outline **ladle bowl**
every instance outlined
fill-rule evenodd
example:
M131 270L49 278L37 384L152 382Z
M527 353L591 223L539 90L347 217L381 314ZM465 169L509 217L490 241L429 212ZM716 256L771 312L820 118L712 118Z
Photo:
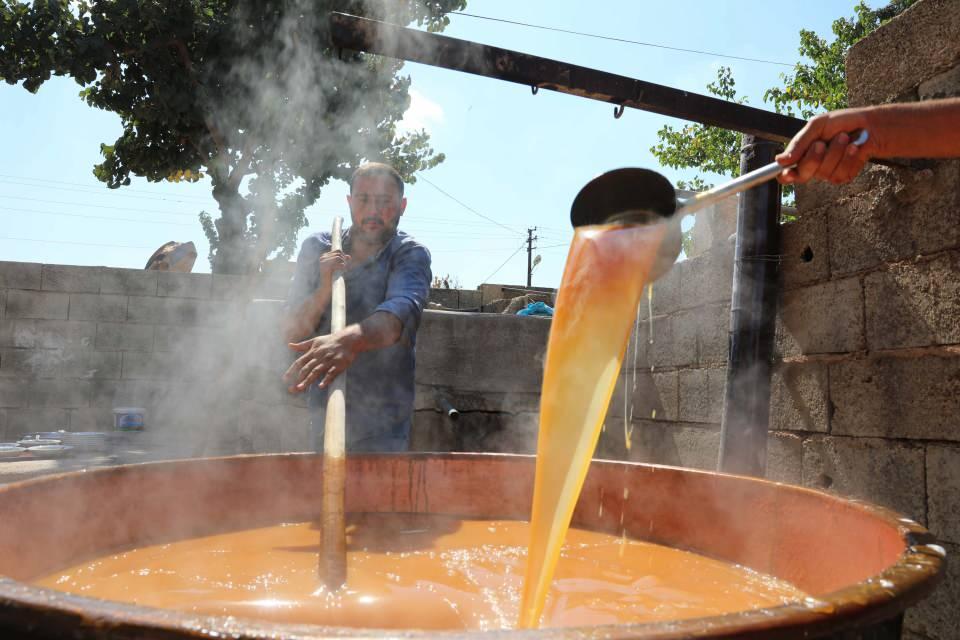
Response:
M805 602L721 616L659 623L542 630L523 633L531 637L572 638L584 637L666 639L693 638L897 638L903 611L931 591L944 568L944 551L921 525L881 508L812 490L750 478L708 472L624 462L593 461L573 519L573 526L627 536L697 552L783 578L811 595ZM310 453L176 461L114 467L33 479L0 487L0 628L0 638L149 639L244 638L425 637L436 633L287 625L229 617L204 616L92 599L31 586L28 581L88 559L124 549L285 522L317 519L321 497L322 458ZM535 460L529 456L478 454L399 454L349 457L347 467L347 510L353 512L405 512L455 515L468 518L525 519L529 516ZM490 632L449 632L447 636L492 637Z

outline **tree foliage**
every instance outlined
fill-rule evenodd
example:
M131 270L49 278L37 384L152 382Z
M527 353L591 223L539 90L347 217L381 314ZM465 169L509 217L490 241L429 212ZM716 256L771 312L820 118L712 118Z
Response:
M52 76L70 76L83 88L80 95L91 106L119 114L123 130L118 140L100 146L103 159L94 169L94 175L112 189L129 184L131 174L153 181L210 179L220 216L200 215L210 243L213 271L239 273L254 270L274 251L287 258L294 250L296 234L306 223L304 211L332 179L344 179L364 159L389 161L411 182L415 172L437 165L444 157L431 149L426 132L398 133L397 126L409 104L410 79L399 74L403 62L361 53L335 51L330 43L327 14L337 10L440 31L448 23L447 12L464 8L466 0L313 0L37 0L32 4L0 0L0 78L34 92Z
M809 30L801 30L799 53L811 62L797 62L792 73L780 75L784 86L768 89L764 95L764 101L772 104L776 111L809 118L819 112L847 107L847 92L844 66L846 55L851 46L884 23L910 7L916 0L892 0L889 4L874 11L861 1L855 8L854 17L838 19L831 24L834 38L831 42ZM650 150L662 165L674 168L693 168L713 174L739 176L741 135L731 131L692 123L678 129L665 125L658 133L659 143ZM726 100L745 103L747 98L736 96L734 79L729 68L720 67L717 81L706 86L710 93ZM681 188L700 190L713 186L697 175L690 181L677 182ZM791 194L792 188L784 188L784 196Z

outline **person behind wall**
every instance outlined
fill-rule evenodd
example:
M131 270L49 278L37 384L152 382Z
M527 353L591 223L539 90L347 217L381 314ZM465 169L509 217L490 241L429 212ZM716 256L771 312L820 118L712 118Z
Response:
M408 450L414 397L415 338L432 279L430 254L427 249L397 227L407 205L401 175L387 164L366 163L352 174L348 199L352 225L342 232L343 251L332 251L329 231L312 234L302 244L286 305L283 333L291 349L300 355L283 376L291 393L307 392L315 449L322 450L327 386L337 376L349 370L346 398L346 445L349 452ZM343 269L345 278L347 327L330 335L330 312L332 273Z
M816 179L838 184L848 182L857 176L870 159L919 158L960 158L960 97L909 103L901 103L840 110L818 115L811 119L775 160L784 167L797 163L795 168L784 169L777 178L785 184L800 184ZM856 132L864 129L870 134L868 140L860 147L850 144Z

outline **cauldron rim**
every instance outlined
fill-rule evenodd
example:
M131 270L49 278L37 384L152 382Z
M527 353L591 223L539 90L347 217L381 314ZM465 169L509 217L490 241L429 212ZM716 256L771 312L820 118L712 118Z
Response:
M864 580L799 603L702 618L634 624L542 629L525 633L540 637L571 637L636 638L667 640L691 637L784 638L811 637L891 619L930 593L942 577L946 558L936 551L936 538L920 524L889 509L860 500L839 497L819 490L755 478L695 469L631 462L595 460L592 467L638 468L654 473L676 473L691 477L724 478L732 482L766 486L851 506L900 533L905 548L894 564ZM204 638L208 637L317 639L338 637L409 638L512 634L517 631L463 631L391 630L277 623L229 616L206 616L96 599L34 586L0 575L0 630L21 628L26 617L34 621L30 626L38 637L108 638L119 632L123 637ZM94 478L137 469L171 471L201 464L247 460L302 460L317 463L318 456L302 453L235 456L154 462L56 474L0 486L0 495L84 476ZM460 453L409 453L349 456L350 463L395 459L407 461L498 461L533 466L535 456L516 454Z

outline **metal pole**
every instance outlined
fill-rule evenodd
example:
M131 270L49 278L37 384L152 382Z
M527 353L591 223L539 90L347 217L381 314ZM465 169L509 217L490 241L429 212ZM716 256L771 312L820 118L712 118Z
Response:
M331 11L329 19L332 43L335 47L372 53L527 85L536 93L540 88L615 104L615 117L621 117L625 106L724 128L783 142L789 141L805 124L804 120L704 95L555 60Z
M532 264L533 242L536 238L532 232L536 231L536 227L527 229L528 234L527 243L527 274L526 287L529 289L532 285L532 270L533 266Z
M762 184L741 194L738 211L731 313L729 352L721 432L719 471L763 477L766 467L766 453L769 418L770 384L777 304L780 245L780 184L774 181ZM781 146L777 143L744 135L741 150L741 175L772 162Z

